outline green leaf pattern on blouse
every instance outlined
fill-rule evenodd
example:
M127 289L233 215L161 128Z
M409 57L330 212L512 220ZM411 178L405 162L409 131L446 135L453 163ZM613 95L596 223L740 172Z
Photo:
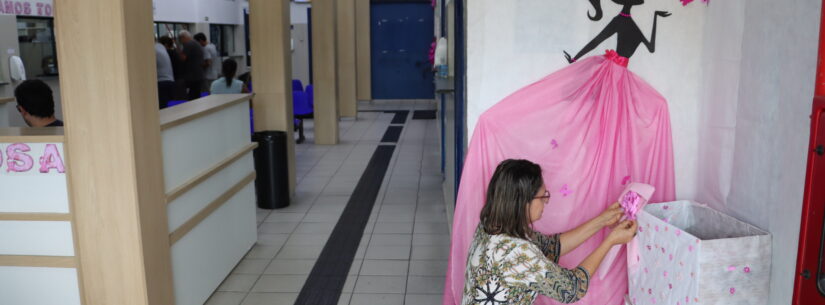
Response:
M558 265L561 246L558 235L545 235L534 231L530 241L502 234L489 235L480 227L476 229L468 258L465 276L465 284L462 305L531 305L539 293L564 303L570 303L578 301L586 294L589 283L589 275L586 270L580 267L573 269L566 269Z

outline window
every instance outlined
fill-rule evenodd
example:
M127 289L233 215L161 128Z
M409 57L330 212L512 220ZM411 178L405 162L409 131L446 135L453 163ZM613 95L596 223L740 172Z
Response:
M20 53L26 72L27 79L33 79L42 76L58 76L57 56L54 35L53 18L18 17L17 22L18 38Z
M155 25L155 37L158 38L164 36L168 36L172 38L175 42L179 42L179 32L183 30L190 31L190 25L183 23L174 23L157 22ZM196 33L192 33L193 35Z
M220 56L224 57L229 56L236 55L235 42L235 25L230 25L210 24L210 40L216 47Z

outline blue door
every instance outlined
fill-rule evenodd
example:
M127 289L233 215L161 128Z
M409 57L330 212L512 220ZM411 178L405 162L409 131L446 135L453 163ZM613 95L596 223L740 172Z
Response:
M428 57L434 33L434 16L433 9L428 2L404 3L380 3L372 2L371 7L371 52L372 95L373 99L434 99L434 91L433 74Z

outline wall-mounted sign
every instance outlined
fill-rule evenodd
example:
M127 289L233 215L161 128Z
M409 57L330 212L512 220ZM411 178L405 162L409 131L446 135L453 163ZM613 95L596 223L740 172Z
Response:
M31 144L21 143L2 143L0 146L0 175L11 173L39 173L43 174L56 173L65 173L65 168L63 160L58 148L57 144L53 144L35 143Z
M37 16L46 17L53 17L53 10L52 1L20 0L0 0L0 14L11 15Z

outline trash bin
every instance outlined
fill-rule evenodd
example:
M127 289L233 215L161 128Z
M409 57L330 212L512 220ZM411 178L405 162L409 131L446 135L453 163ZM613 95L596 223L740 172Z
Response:
M258 143L258 147L253 151L255 167L257 174L255 183L257 199L257 207L264 209L275 209L285 207L289 205L289 186L286 133L281 131L263 131L252 134L252 140Z

